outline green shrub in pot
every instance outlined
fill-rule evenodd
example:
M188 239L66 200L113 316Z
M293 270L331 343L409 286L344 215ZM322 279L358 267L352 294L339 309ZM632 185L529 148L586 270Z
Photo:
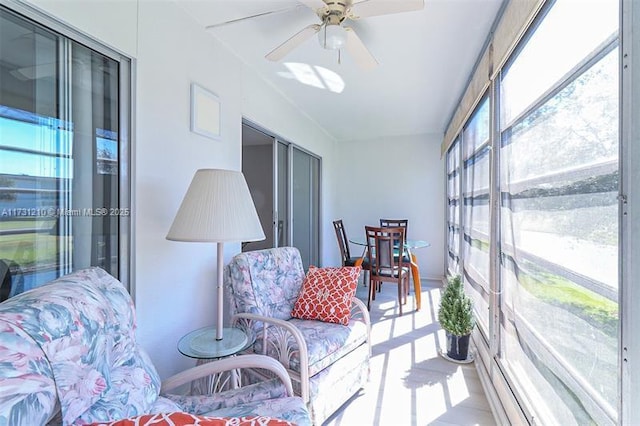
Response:
M469 336L475 325L475 318L473 312L473 304L471 299L465 293L460 275L449 278L448 283L443 292L440 303L438 314L438 320L441 326L447 332L447 355L451 358L458 360L467 360L468 348Z

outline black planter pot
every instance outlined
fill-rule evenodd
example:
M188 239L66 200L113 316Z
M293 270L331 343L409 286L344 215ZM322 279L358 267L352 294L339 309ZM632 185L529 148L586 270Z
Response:
M457 336L446 332L447 340L447 356L452 359L457 360L463 361L467 359L470 336L470 334L463 336Z

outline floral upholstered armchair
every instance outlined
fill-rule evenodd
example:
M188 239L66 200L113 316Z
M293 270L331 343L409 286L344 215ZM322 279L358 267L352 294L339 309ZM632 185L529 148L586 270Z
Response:
M38 288L18 295L0 304L0 425L29 426L49 424L80 425L98 422L102 423L149 414L185 414L189 417L198 416L257 416L286 420L299 425L310 425L310 415L302 399L294 396L288 373L280 364L265 356L243 356L213 362L192 368L161 382L155 368L135 339L135 313L131 298L121 283L102 269L90 268L70 274ZM218 372L243 368L263 368L273 372L274 379L212 395L187 396L167 393L188 382Z
M348 299L348 316L343 323L338 323L294 317L298 299L303 292L305 275L299 250L290 246L242 253L234 257L225 270L225 289L230 299L232 322L240 325L255 336L255 342L248 352L268 355L280 361L292 377L295 392L308 402L314 425L321 424L368 382L370 359L370 318L366 307L359 299L352 297ZM354 274L357 286L358 268Z

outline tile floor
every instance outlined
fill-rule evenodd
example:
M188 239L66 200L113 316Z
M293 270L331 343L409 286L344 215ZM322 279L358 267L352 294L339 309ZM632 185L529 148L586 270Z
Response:
M413 291L403 309L403 316L398 316L397 301L397 287L387 283L372 303L371 311L372 329L372 354L370 382L367 387L349 401L337 412L325 422L323 426L369 426L388 425L392 426L451 425L492 425L496 424L473 364L460 365L446 360L439 355L439 350L445 346L445 335L437 321L437 313L440 297L440 289L436 282L422 281L422 309L415 312ZM357 295L366 302L366 288L360 284Z

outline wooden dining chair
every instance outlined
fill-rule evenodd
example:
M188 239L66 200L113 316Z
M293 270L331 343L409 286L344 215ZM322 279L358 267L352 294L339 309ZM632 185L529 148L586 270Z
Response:
M342 220L341 219L333 221L333 223L341 256L342 266L360 266L364 272L364 280L365 286L367 281L369 266L369 261L362 256L358 257L358 256L353 257L350 253L349 241Z
M391 228L400 227L404 229L405 241L404 239L406 245L406 239L408 239L408 219L388 219L380 218L380 227ZM403 266L410 268L411 266L411 258L406 249L403 253L402 262Z
M368 301L367 307L370 309L371 301L375 299L375 289L384 282L392 282L397 284L398 289L399 312L401 316L403 312L402 306L406 303L409 289L409 268L398 262L398 258L395 254L404 251L405 229L400 227L392 228L365 226L365 231L367 242L367 247L370 266L369 274L370 278Z

